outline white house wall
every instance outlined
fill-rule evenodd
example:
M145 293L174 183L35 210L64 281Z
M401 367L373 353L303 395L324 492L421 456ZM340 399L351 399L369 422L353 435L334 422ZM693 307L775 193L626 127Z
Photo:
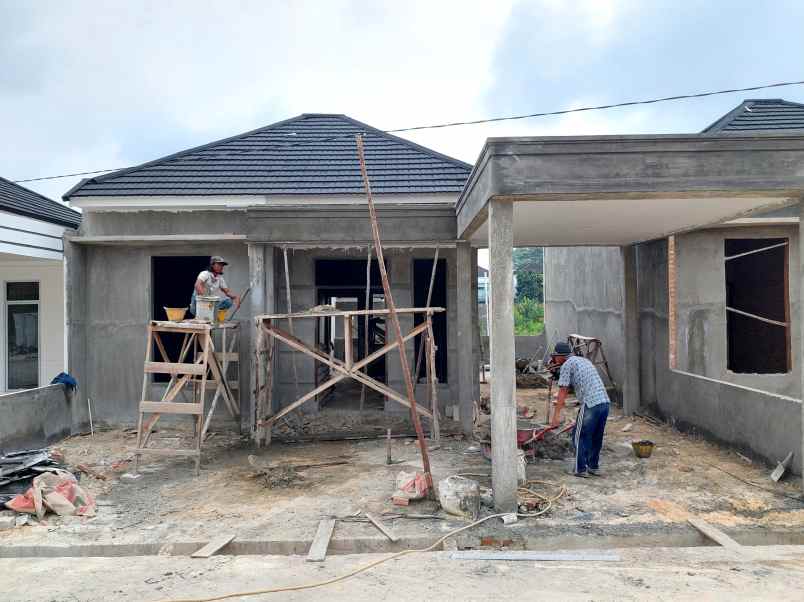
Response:
M63 248L62 237L65 227L3 211L0 211L0 253L14 254L22 257L61 260Z
M2 313L0 317L0 339L2 343L0 350L0 391L6 391L7 327L6 282L39 282L39 386L47 384L60 372L64 371L66 363L65 350L65 323L63 279L63 260L48 260L0 254L0 274Z

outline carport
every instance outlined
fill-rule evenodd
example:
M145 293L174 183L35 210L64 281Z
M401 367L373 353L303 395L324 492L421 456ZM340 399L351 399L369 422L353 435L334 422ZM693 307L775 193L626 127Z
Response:
M640 407L639 357L640 350L635 245L787 205L798 204L804 197L804 135L677 135L492 138L488 139L457 204L458 237L476 246L489 247L491 294L490 345L491 350L492 466L495 503L500 512L516 510L515 402L512 249L525 246L619 246L622 250L624 270L624 297L624 338L626 345L623 391L624 411L631 414ZM798 270L804 267L799 257Z

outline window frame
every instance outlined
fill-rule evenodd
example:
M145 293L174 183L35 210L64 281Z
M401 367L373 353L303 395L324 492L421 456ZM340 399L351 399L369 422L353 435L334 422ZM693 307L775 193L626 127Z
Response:
M42 343L41 313L43 290L41 279L3 279L2 284L2 316L0 316L0 336L2 347L0 354L2 361L2 374L1 391L6 392L13 392L29 390L31 388L11 389L9 385L9 362L10 358L8 347L9 331L8 310L10 306L19 305L37 305L37 364L36 377L37 383L34 389L42 386L41 372L42 368L42 356L43 352ZM8 300L8 284L29 284L32 283L37 284L38 294L38 300L24 300L12 301Z

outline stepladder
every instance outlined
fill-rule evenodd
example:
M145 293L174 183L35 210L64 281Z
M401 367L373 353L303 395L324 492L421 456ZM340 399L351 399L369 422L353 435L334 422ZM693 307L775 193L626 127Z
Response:
M136 447L134 451L136 473L142 455L190 457L195 461L196 475L200 470L201 448L217 405L220 399L233 418L239 417L239 408L234 395L235 383L229 380L230 366L237 363L236 347L240 326L234 322L215 324L188 321L184 322L153 321L148 324L141 399L139 409ZM154 428L163 414L186 415L193 421L192 446L181 448L150 446ZM155 374L169 375L169 380L160 399L155 399L153 378ZM181 336L181 344L171 357L163 335ZM216 351L215 332L220 332L222 352ZM213 388L215 392L206 411L207 391Z

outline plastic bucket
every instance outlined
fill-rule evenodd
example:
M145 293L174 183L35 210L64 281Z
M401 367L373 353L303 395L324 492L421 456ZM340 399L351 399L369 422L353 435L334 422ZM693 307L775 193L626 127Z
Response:
M220 300L217 296L196 296L196 319L201 320L205 320L211 322L215 322L216 313L215 315L216 307Z
M222 323L226 321L226 318L228 311L227 309L217 309L217 322Z
M175 322L180 322L184 320L188 307L178 308L163 307L167 315L167 320Z

